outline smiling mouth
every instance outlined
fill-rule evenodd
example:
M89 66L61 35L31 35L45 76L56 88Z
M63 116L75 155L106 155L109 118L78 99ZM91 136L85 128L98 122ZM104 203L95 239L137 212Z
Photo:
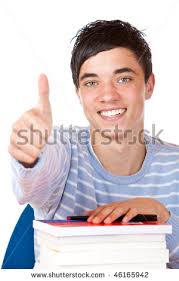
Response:
M117 108L119 109L105 110L98 111L98 114L102 115L100 116L102 117L106 119L106 118L108 119L112 118L110 119L115 119L117 116L117 118L124 114L127 110L127 108Z

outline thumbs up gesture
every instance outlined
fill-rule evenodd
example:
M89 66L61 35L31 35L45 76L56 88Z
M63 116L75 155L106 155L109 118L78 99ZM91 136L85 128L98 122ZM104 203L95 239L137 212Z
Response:
M52 129L52 115L51 106L49 98L49 86L47 77L43 74L41 74L38 81L39 99L37 106L23 113L19 120L16 121L12 126L12 131L10 139L10 142L8 150L11 155L17 160L23 163L25 166L30 167L35 163L40 153L47 141Z

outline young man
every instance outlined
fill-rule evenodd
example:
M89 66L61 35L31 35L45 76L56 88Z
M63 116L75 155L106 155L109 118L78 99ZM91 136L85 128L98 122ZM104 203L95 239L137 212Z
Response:
M179 150L176 146L167 144L144 134L144 101L151 98L154 87L154 77L152 70L151 53L142 33L128 23L117 20L113 21L96 21L86 26L78 33L72 53L71 68L76 91L90 125L89 128L73 128L71 132L56 128L53 129L55 141L53 145L48 142L52 135L52 113L49 98L49 89L47 77L42 74L39 79L39 102L36 107L24 113L18 121L14 123L10 142L9 151L12 156L12 164L14 177L13 182L14 191L20 204L29 203L34 209L36 219L64 219L69 215L81 215L89 213L89 221L96 223L103 222L110 223L120 216L125 214L123 221L126 222L139 213L146 214L156 214L160 222L173 224L173 235L167 236L167 245L170 250L170 268L179 268L179 194L178 190L179 178ZM39 143L39 131L41 135L41 140Z

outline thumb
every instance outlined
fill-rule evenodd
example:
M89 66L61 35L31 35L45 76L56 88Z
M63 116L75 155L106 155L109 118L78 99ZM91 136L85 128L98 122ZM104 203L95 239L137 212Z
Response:
M38 107L42 113L51 113L51 107L49 97L49 85L47 76L45 74L41 74L39 77L38 84L39 98Z

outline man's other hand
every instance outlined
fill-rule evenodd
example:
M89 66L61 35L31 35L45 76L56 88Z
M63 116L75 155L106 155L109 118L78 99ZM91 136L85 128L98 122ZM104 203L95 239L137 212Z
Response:
M49 99L49 84L46 75L42 74L39 77L38 85L39 99L37 106L23 113L19 120L16 121L12 126L12 131L10 139L10 143L8 149L9 153L17 160L25 164L29 164L30 165L36 162L40 153L47 141L52 129L52 114L51 105Z

